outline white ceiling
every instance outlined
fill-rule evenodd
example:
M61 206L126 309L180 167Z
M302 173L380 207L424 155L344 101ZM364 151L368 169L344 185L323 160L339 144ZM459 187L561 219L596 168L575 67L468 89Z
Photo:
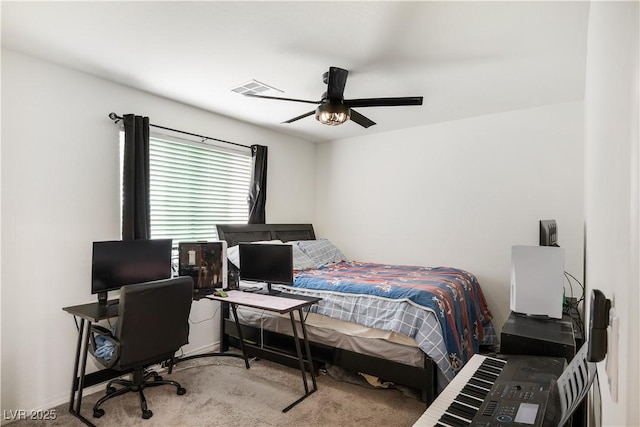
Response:
M325 141L574 100L583 99L589 2L570 1L500 2L471 1L379 2L213 2L130 1L104 2L2 2L2 46L72 67L116 82L220 114L315 141ZM379 124L366 129L352 122L335 127L322 125L311 116L288 125L280 123L315 108L310 104L246 98L230 90L253 79L283 90L270 95L319 101L325 89L321 76L331 65L350 70L345 91L345 99L398 96L424 96L424 106L362 108L357 110Z

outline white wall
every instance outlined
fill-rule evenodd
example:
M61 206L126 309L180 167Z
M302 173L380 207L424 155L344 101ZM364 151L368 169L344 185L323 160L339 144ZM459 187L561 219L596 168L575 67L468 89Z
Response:
M62 307L94 301L95 297L90 294L91 241L119 238L118 127L106 116L113 111L120 115L130 113L148 115L154 123L248 145L260 144L269 146L269 166L267 222L313 222L314 206L314 144L202 111L3 49L2 58L2 409L45 409L68 400L77 332L72 317L62 311ZM215 310L215 305L206 301L193 304L190 342L185 352L209 349L219 342L218 322L210 320Z
M640 305L640 253L639 249L640 231L640 164L639 121L640 107L639 60L640 8L638 2L592 2L590 10L587 59L587 71L585 105L586 140L585 153L585 185L586 277L588 289L600 289L611 301L620 318L619 352L619 401L614 403L608 384L610 379L605 370L605 361L598 365L602 401L602 426L640 426L639 390L640 378L638 358L640 337L640 318L638 312Z
M380 262L458 267L474 273L482 286L499 332L509 312L510 252L513 244L538 245L539 219L556 219L559 227L559 242L566 250L566 270L582 280L583 230L583 102L574 102L526 110L510 112L362 137L336 141L318 146L317 167L316 229L319 235L331 239L352 259Z

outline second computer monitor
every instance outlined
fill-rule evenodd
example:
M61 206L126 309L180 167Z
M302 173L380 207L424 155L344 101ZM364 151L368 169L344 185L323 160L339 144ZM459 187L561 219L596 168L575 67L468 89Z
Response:
M272 294L278 293L271 289L271 284L280 284L289 285L293 284L293 263L292 246L285 244L259 244L241 243L239 246L240 270L240 279L246 281L267 283L267 293Z

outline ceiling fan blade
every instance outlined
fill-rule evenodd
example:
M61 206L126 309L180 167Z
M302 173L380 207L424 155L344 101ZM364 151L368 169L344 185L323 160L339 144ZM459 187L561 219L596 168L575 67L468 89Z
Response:
M249 93L245 93L244 96L256 98L270 99L277 100L282 100L286 101L299 102L315 104L319 104L322 102L320 101L314 101L297 99L280 97L266 96Z
M284 122L281 123L291 123L303 118L307 117L316 113L314 109L313 111L306 113L291 119Z
M422 105L423 101L423 97L392 97L388 98L371 98L347 100L344 100L344 104L350 107L374 107L397 106L405 106Z
M327 83L327 98L331 101L335 101L342 100L348 74L348 71L337 67L330 67L326 83Z
M351 120L365 128L367 128L371 126L376 124L376 123L359 113L351 109L350 112L350 120Z

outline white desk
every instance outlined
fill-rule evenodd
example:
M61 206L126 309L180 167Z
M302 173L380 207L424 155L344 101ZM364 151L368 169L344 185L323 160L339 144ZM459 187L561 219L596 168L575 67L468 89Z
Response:
M235 290L227 291L227 297L209 295L204 298L230 304L232 309L242 352L245 358L245 365L249 368L245 347L251 345L244 342L237 312L237 306L245 306L282 314L289 313L293 331L296 348L297 356L305 390L305 394L300 398L281 411L286 412L317 390L316 380L314 375L310 347L302 309L316 303L322 299L297 296L283 293L279 295L268 295ZM303 338L303 342L306 354L303 355L293 312L298 311ZM309 370L314 388L309 388L305 363L309 366Z

